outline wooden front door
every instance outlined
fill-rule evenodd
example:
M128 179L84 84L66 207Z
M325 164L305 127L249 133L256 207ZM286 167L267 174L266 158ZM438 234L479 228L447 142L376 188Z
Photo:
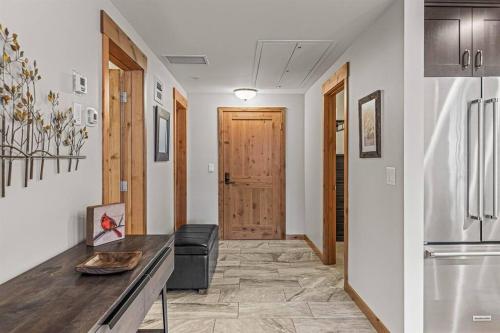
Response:
M284 108L219 108L219 176L221 208L220 213L223 239L285 239L285 195L284 189L285 183Z

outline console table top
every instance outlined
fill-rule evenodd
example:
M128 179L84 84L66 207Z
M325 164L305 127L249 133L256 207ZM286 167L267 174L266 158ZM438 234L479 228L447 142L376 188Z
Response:
M28 271L0 285L0 332L86 332L95 330L124 296L145 273L163 249L173 245L174 235L146 235L144 236L127 236L122 240L95 247L88 246L83 242L50 259ZM84 275L75 271L75 266L94 254L102 251L143 251L142 259L134 270L117 274L97 276L93 275Z

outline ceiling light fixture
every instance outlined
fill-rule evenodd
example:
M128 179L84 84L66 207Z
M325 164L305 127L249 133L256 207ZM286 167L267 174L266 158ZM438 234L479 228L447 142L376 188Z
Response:
M238 88L240 89L236 89L233 91L237 98L238 98L245 101L251 99L255 97L257 93L257 89L249 88Z

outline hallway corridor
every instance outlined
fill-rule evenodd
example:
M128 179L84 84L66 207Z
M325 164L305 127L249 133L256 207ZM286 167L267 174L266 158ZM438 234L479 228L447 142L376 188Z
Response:
M221 241L218 266L210 288L205 296L193 291L177 291L168 293L169 313L169 333L317 333L336 332L375 332L372 326L343 289L343 257L342 244L338 245L337 266L325 266L307 244L301 240L288 240L284 241ZM141 328L146 329L161 328L162 322L161 306L158 301L152 307Z

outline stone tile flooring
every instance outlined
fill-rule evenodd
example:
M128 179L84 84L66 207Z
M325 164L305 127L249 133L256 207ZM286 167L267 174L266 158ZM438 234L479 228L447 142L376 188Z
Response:
M283 241L221 241L218 265L211 286L206 295L201 295L194 291L177 291L168 293L169 333L312 333L375 332L372 326L343 289L343 258L342 243L338 245L338 257L336 266L324 266L305 241L295 240ZM149 312L141 328L147 329L162 328L161 304L157 301Z

